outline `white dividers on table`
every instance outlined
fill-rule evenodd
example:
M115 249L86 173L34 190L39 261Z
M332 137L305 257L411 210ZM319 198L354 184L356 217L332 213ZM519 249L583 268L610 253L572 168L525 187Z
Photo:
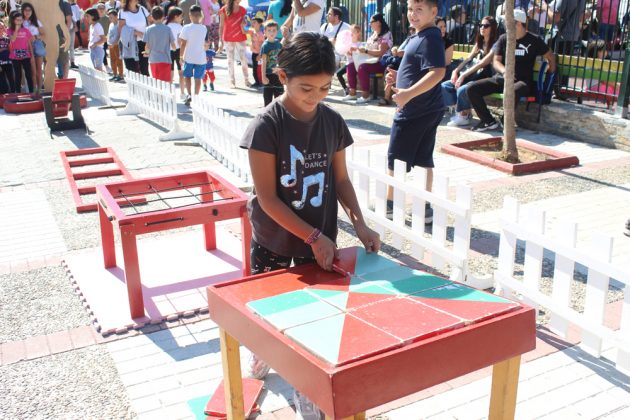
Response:
M576 248L577 227L575 223L559 222L554 228L554 236L545 233L545 212L534 208L529 210L525 221L519 219L520 205L513 197L505 197L501 221L498 269L494 273L497 286L505 296L516 295L535 306L543 306L551 314L550 327L557 334L566 337L571 323L582 330L582 341L579 346L596 357L601 357L603 345L617 349L616 368L630 374L630 289L630 270L628 266L622 267L611 263L613 239L598 233L594 234L591 246L585 249ZM604 324L604 315L610 279L614 279L623 284L624 299L622 303L620 328L615 331ZM574 280L575 263L587 268L584 311L579 312L571 307L571 291ZM539 288L544 250L552 251L555 255L552 291L550 295L542 293ZM518 238L525 241L525 254L523 280L516 279L514 275L515 258Z
M107 73L99 71L93 68L82 65L79 65L78 71L80 75L82 86L88 96L105 104L105 106L109 108L113 107L109 93L108 82L108 77Z
M431 256L431 266L439 271L444 270L447 263L451 269L450 279L463 282L475 287L486 287L469 275L467 265L470 242L472 193L470 187L463 185L456 185L456 197L453 202L449 197L449 179L434 173L433 192L427 191L425 187L427 174L424 168L414 168L411 173L413 180L408 179L405 162L396 161L393 176L388 175L386 156L373 153L365 148L352 147L348 149L347 164L364 217L373 223L375 229L383 237L387 231L392 233L393 246L402 250L405 241L409 241L412 247L411 255L419 261L424 260L424 252L428 251ZM434 210L431 237L425 236L425 206L428 201ZM392 221L386 217L387 186L393 187L393 216ZM454 219L452 245L447 240L447 234L449 215ZM409 203L411 207L411 224L406 219L405 213Z
M182 130L179 126L178 120L176 92L175 86L171 83L162 81L134 72L126 71L125 75L128 92L128 100L126 108L118 112L118 115L131 115L142 114L155 123L171 131L159 137L160 140L174 140L192 138L193 134Z
M191 104L193 119L195 141L226 167L246 182L250 182L251 178L247 150L240 148L239 143L247 126L246 122L242 121L218 108L212 104L213 99L209 97L195 96Z

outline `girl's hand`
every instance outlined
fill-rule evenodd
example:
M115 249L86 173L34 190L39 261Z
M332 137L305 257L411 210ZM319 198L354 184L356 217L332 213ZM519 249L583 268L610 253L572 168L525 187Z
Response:
M355 228L358 238L360 239L368 253L374 252L378 252L380 249L381 243L379 234L368 227L367 225L363 224L364 225Z
M386 83L390 85L391 86L393 86L395 83L397 75L397 71L392 69L393 68L388 68L387 70L387 74L385 78Z
M332 271L333 260L338 257L338 252L336 246L331 239L323 234L322 233L317 240L311 244L312 251L319 266L327 271Z
M264 85L265 85L269 84L269 80L266 76L266 75L263 74L261 80L263 84Z
M459 75L456 69L452 72L451 83L455 84L459 76Z
M464 81L465 77L464 73L457 78L457 79L454 84L455 88L457 89L462 86L462 85Z

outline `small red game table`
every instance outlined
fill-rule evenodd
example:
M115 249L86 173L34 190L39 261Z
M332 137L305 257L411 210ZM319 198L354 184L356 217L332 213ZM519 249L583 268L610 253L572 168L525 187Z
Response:
M206 251L216 249L217 243L215 228L215 222L230 219L241 218L243 275L250 274L249 251L251 236L251 227L248 220L246 208L247 195L220 177L209 171L191 173L156 177L95 186L96 190L101 231L101 236L105 269L116 267L116 259L113 228L115 224L120 229L124 266L125 279L128 295L131 318L144 317L144 304L136 240L137 235L203 224ZM146 203L138 204L134 199L138 197L146 197Z
M243 419L239 342L245 345L318 406L331 419L363 419L366 410L493 364L493 373L489 419L508 419L514 417L520 360L522 354L535 348L535 311L517 302L400 265L377 254L367 254L360 248L341 249L336 272L326 272L313 264L253 276L208 287L209 316L220 326L226 403L229 419Z

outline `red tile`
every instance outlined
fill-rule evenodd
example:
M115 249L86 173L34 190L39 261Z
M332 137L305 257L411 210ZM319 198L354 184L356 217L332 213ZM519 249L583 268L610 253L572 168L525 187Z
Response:
M28 266L30 270L41 268L46 266L46 262L45 257L39 257L37 258L32 258L28 260Z
M24 341L20 340L19 341L7 342L2 344L2 363L5 365L17 362L26 359L26 353L24 343Z
M90 326L83 326L69 330L69 332L73 346L75 349L84 347L96 344L96 341L91 331L92 327Z
M71 350L73 349L73 345L70 336L69 331L65 330L67 331L62 331L53 333L47 335L48 344L50 349L51 354L55 354Z
M44 334L40 336L30 337L24 340L25 350L27 359L33 359L42 357L50 355L50 350L48 346L47 338Z

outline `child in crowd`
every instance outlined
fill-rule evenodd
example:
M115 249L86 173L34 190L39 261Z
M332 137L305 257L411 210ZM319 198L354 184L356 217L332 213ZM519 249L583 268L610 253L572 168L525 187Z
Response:
M345 149L354 142L343 117L322 102L328 94L336 67L334 48L325 36L312 32L302 32L293 35L278 54L276 73L287 91L253 119L242 138L240 146L248 150L254 189L247 207L252 229L251 253L250 257L252 274L287 268L292 262L296 265L315 262L325 270L331 271L336 253L338 201L353 223L356 234L368 252L379 252L380 236L368 227L364 221L346 165ZM320 411L296 391L294 398L298 412L304 418ZM265 377L270 368L253 354L247 375L261 379ZM309 412L303 412L305 406L310 408ZM266 27L267 40L271 39Z
M12 93L16 91L13 70L9 56L9 48L10 40L6 32L6 27L3 21L0 18L0 94Z
M90 51L90 58L95 70L104 71L104 67L103 63L104 57L104 50L103 46L106 40L104 30L99 21L100 17L98 11L95 9L88 9L85 13L90 18L90 25L88 47Z
M239 54L245 87L252 87L248 77L248 68L246 54L246 44L247 38L245 28L247 12L245 8L239 5L241 0L227 0L219 12L220 20L220 30L221 42L218 47L220 51L224 45L227 53L227 65L231 88L236 88L234 70L235 58L235 54Z
M24 21L23 16L20 12L11 12L9 19L9 29L6 31L9 38L9 58L12 65L15 83L15 93L20 93L21 89L22 71L26 80L29 92L33 93L33 84L31 60L33 56L32 40L33 40L31 32L22 26Z
M171 30L175 39L175 49L171 51L171 83L174 79L175 66L177 66L179 86L180 90L180 97L183 99L185 95L185 85L182 73L182 64L180 58L180 42L179 37L182 30L183 10L178 7L171 7L168 12L166 23Z
M432 184L433 153L437 128L443 117L445 108L440 83L445 73L445 52L441 32L435 25L434 20L437 15L437 0L409 0L407 14L410 25L416 28L416 33L405 46L403 57L398 71L389 69L385 80L395 94L391 97L397 106L391 130L388 154L388 170L393 176L394 162L397 158L407 163L407 170L414 166L427 168L426 190L430 191ZM432 223L432 210L428 202L425 208L425 223ZM393 190L388 187L388 216L393 209Z
M118 82L124 81L123 62L121 58L119 42L118 21L118 13L116 9L110 9L108 12L108 16L110 20L110 24L107 36L107 41L110 57L110 63L112 70L112 77L108 80Z
M35 93L43 92L43 69L46 53L45 45L42 39L45 35L43 24L37 17L35 10L32 4L28 2L23 2L21 8L24 19L24 28L28 29L33 37L33 49L34 61L31 63L34 64L34 81Z
M259 63L258 63L260 51L261 46L265 39L265 36L262 29L263 20L258 17L254 17L251 21L251 26L249 31L251 38L252 66L253 77L255 82L251 87L257 88L262 87L261 81L258 74L259 68Z
M352 42L347 54L346 55L346 64L337 71L336 74L338 80L344 91L345 96L349 94L349 91L344 76L347 71L347 66L352 63L353 63L352 52L357 50L361 42L362 30L360 25L355 24L351 26Z
M184 62L183 75L185 79L187 94L184 100L185 105L189 105L192 99L191 82L191 78L195 78L194 89L194 94L198 95L201 88L201 84L206 68L206 56L205 52L209 46L207 42L207 28L201 23L203 16L200 6L192 6L189 12L191 23L184 26L180 35L180 57Z
M282 43L277 39L278 25L274 20L268 20L265 24L265 35L266 39L261 47L262 82L264 86L263 93L264 103L266 107L273 99L278 97L283 93L284 89L277 74L274 72L277 62L277 58L279 53L282 48Z
M388 69L398 70L401 62L404 55L404 50L407 44L413 35L415 35L415 28L410 27L408 36L403 42L400 46L396 47L397 46L392 47L390 54L385 54L381 60L386 67L386 71ZM381 106L387 106L391 105L392 90L390 85L386 85L384 91L384 97L379 100L378 105Z
M164 10L161 6L154 6L151 11L151 15L155 23L148 27L144 35L143 40L146 44L144 54L148 51L149 63L152 77L159 80L167 82L171 82L171 49L175 49L175 38L170 28L163 24Z
M208 79L210 82L210 86L211 92L215 90L214 86L215 76L213 68L213 59L216 55L216 53L213 49L209 48L206 52L206 61L205 72L203 78L203 90L207 92L207 85Z

